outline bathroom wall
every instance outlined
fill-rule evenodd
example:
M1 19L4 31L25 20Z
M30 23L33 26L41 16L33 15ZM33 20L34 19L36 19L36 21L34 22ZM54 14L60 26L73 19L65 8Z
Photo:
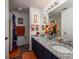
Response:
M40 22L41 22L41 25L45 25L44 21L43 23L44 17L46 17L46 21L48 24L49 20L49 14L44 12L43 10L41 13L41 18L42 18Z
M28 42L29 36L28 38L29 34L28 35L29 28L28 30L29 24L29 14L27 13L15 11L12 12L15 14L16 18L16 26L25 26L25 35L23 36L18 36L17 38L17 42L18 46L24 45L29 43ZM18 24L18 18L23 18L23 24Z
M31 28L31 27L32 24L37 25L41 25L39 27L39 31L41 34L41 30L43 23L44 25L43 21L43 17L46 16L46 20L48 23L48 14L43 12L43 11L37 8L31 7L29 8L30 12L29 10L30 15L29 13L30 18L29 16L30 22L29 23L30 27L29 30L30 28L29 34L30 32L29 36L30 35L29 39L31 40L29 40L30 46L29 50L33 49L32 48L31 39L31 35L35 35L36 33L36 31L32 31ZM37 23L34 23L34 15L37 15Z
M30 35L29 37L30 41L29 39L30 46L29 50L32 50L32 44L31 39L31 35L33 35L37 32L35 31L32 32L31 30L31 26L32 24L39 25L40 25L41 17L41 10L40 10L36 8L31 7L29 8L30 12L29 10L30 15L29 13L30 18L30 22L29 23L30 27L29 30L30 28L29 34L30 32L29 36ZM37 15L37 23L34 23L34 15Z
M67 9L63 11L62 10L61 23L61 37L66 40L70 40L73 39L73 8L72 7Z
M30 27L32 24L36 25L40 25L41 17L41 10L40 10L36 8L30 7ZM37 15L37 23L34 23L34 16ZM36 31L31 31L31 35L35 35L36 33ZM39 27L39 29L40 29L40 28Z

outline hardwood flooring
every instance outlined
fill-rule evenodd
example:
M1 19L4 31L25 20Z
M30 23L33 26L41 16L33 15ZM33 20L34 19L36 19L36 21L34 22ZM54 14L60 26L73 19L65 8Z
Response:
M20 49L18 47L17 49L9 53L9 58L12 58L10 59L17 57L21 56L20 55Z
M28 52L22 54L22 59L37 59L33 51L30 51Z
M33 51L29 51L27 46L21 46L23 47L19 47L15 50L9 53L9 59L37 59Z

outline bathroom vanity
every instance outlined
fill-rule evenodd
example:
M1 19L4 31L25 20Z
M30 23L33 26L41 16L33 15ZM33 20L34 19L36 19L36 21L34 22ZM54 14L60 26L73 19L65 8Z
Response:
M53 54L44 47L38 42L34 39L32 37L32 46L33 44L32 48L35 53L37 57L37 59L58 59L58 57Z
M32 36L32 49L37 57L37 59L72 59L72 50L71 53L63 53L65 52L62 53L57 51L52 48L52 46L59 45L60 45L62 44L58 44L56 41L47 39L43 37L38 37Z

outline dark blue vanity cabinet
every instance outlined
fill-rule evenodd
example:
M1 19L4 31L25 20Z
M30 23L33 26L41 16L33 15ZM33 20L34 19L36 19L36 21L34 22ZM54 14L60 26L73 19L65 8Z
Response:
M34 52L37 57L37 59L58 59L58 57L57 57L50 52L44 47L42 45L32 38L32 48Z

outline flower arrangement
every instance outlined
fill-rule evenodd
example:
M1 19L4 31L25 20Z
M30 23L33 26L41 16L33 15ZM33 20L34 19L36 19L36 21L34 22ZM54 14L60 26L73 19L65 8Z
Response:
M51 34L49 35L57 34L58 31L59 33L59 27L58 22L57 24L55 20L54 22L50 22L49 25L46 25L45 34Z

